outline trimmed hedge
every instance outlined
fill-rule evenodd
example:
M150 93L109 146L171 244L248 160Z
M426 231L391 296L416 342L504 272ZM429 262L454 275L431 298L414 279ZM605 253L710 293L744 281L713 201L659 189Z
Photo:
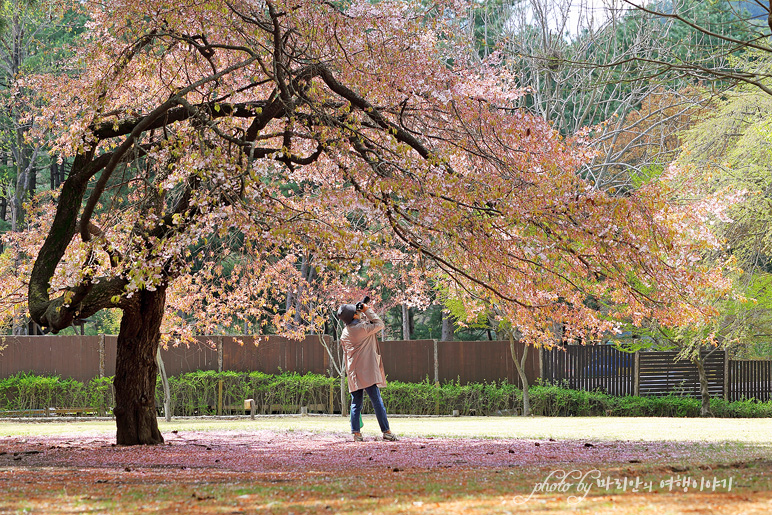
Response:
M52 407L64 408L73 407L84 407L93 408L101 412L107 412L114 403L112 392L112 378L95 378L84 384L80 381L53 376L40 376L24 373L20 373L13 376L0 380L0 410L31 410Z
M330 391L332 387L334 401L339 398L339 379L310 373L303 375L292 373L273 375L257 372L244 373L232 372L199 371L169 378L171 410L175 416L216 415L220 381L222 381L223 401L224 413L244 413L243 403L245 399L252 398L266 412L298 412L300 406L329 405ZM157 406L163 406L163 393L161 379L157 382L156 399Z
M253 398L262 412L297 413L300 406L309 406L320 411L328 411L330 399L336 412L340 412L340 379L320 375L288 373L272 375L257 372L249 373L201 371L169 378L172 412L174 416L216 415L220 384L222 380L223 414L244 413L243 399ZM522 392L514 385L504 382L462 384L451 382L438 386L427 381L420 383L405 383L394 381L381 391L389 413L418 415L449 414L456 410L465 415L489 415L507 411L522 411ZM672 395L664 397L615 397L602 393L566 389L558 386L537 385L530 388L533 415L550 416L631 416L698 417L700 412L700 399ZM0 416L3 410L27 410L51 407L88 407L106 413L114 403L111 378L96 378L85 384L75 380L21 373L0 381ZM711 399L712 412L719 417L772 417L772 402L761 403L754 400L727 402L722 399ZM160 378L157 382L156 402L160 409L163 405L163 391Z

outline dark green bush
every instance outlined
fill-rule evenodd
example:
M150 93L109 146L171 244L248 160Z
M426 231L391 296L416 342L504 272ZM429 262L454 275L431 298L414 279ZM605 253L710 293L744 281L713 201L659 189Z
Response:
M0 403L6 410L31 410L52 407L88 406L88 395L84 383L71 379L63 379L57 376L38 376L27 373L19 373L13 376L0 380Z
M333 400L338 400L337 388L340 380L316 374L306 374L286 373L278 375L271 375L258 372L241 373L235 372L198 371L169 378L170 397L172 413L177 416L210 415L217 414L220 384L222 380L222 397L223 413L244 413L243 401L251 397L264 412L297 412L300 406L317 406L321 404L328 405L330 397L330 385L334 388ZM159 379L156 391L156 406L163 406L163 385Z
M216 415L221 383L223 414L244 413L243 401L251 397L263 412L297 412L301 405L327 411L332 400L334 410L340 412L340 379L316 374L285 373L274 376L262 373L200 371L169 378L172 412L175 416ZM438 386L427 381L419 383L405 383L393 381L381 391L389 413L422 415L449 414L456 409L462 414L490 415L506 410L522 412L522 392L514 385L504 382L461 384L455 380ZM700 399L673 395L662 397L614 397L603 393L574 390L554 385L537 385L530 388L532 414L544 416L628 416L695 417L700 415ZM114 402L111 377L93 379L85 384L75 380L20 373L0 381L0 410L27 410L51 407L89 407L108 415ZM772 417L772 402L761 403L754 400L727 402L722 399L711 399L711 409L716 417ZM157 382L156 404L163 407L163 388L160 378ZM365 411L371 411L370 404L365 402Z

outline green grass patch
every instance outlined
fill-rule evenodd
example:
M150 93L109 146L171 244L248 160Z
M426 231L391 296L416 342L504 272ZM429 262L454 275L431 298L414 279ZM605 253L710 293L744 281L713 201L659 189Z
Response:
M757 445L772 446L772 431L767 420L754 418L746 419L667 418L647 417L413 417L391 416L390 421L393 430L401 436L414 437L547 439L590 441L647 441L700 442L724 447ZM348 417L320 415L305 416L289 415L257 416L254 421L246 417L224 419L214 418L176 418L169 422L159 419L161 433L182 432L230 431L237 432L268 431L306 433L349 433ZM76 421L26 419L0 422L0 434L7 436L48 436L76 434L84 437L115 435L115 421L80 419ZM380 433L374 415L365 415L363 432L367 438ZM706 446L707 452L711 452L712 447Z

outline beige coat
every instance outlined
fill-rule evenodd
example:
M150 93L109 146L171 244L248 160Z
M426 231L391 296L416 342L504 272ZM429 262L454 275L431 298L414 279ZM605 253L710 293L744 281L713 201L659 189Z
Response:
M383 388L387 383L377 340L376 334L384 328L384 323L370 307L365 311L368 321L361 320L357 323L347 325L342 332L340 341L346 356L346 367L348 378L348 384L350 392L366 388L375 384Z

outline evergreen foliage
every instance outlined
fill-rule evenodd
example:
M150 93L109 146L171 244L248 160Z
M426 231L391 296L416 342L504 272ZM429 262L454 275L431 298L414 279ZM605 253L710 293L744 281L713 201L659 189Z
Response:
M200 371L169 378L173 416L216 415L220 380L223 385L223 415L244 414L243 399L252 398L268 413L297 413L301 406L312 407L311 411L325 411L332 397L336 411L340 413L339 396L339 379L316 374L287 373L272 375L256 372L244 373ZM463 415L488 415L513 414L522 411L522 392L514 385L504 382L462 384L450 382L437 386L427 381L420 383L405 383L394 381L381 391L388 413L416 415L448 415L457 410ZM700 415L700 399L673 394L663 397L614 397L603 393L573 390L557 385L536 385L530 389L533 414L539 416L625 416L648 417L695 417ZM0 380L0 412L51 408L85 407L101 413L109 413L109 407L113 405L111 378L96 378L86 383L75 380L22 373ZM730 402L715 398L711 402L711 409L716 417L737 418L772 417L772 403L749 400ZM158 380L157 405L162 406L163 393ZM369 403L365 403L365 413L371 411Z

